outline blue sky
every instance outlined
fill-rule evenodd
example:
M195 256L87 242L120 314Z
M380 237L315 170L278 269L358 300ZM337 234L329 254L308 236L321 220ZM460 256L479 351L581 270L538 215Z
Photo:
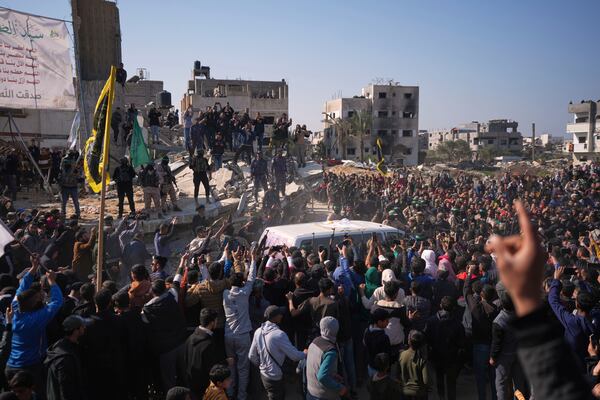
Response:
M152 79L163 80L177 103L185 90L193 61L197 59L210 66L213 77L276 80L286 78L290 88L290 114L295 121L319 130L323 103L340 93L347 98L360 93L360 88L377 78L394 79L402 84L420 86L420 129L443 128L467 121L506 118L517 120L524 135L529 135L531 122L536 122L536 131L562 135L569 120L568 102L600 98L600 50L597 45L600 0L513 0L495 1L465 0L315 1L262 0L258 1L122 0L118 2L121 16L123 58L130 75L138 67L148 68ZM1 6L71 20L68 0L0 0Z

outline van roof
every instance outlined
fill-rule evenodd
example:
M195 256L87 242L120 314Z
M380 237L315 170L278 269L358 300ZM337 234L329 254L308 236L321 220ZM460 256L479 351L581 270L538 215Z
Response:
M366 231L382 231L399 232L396 228L382 224L368 221L342 219L333 221L318 222L284 225L268 227L269 234L273 233L279 237L297 237L312 236L314 234L318 237L331 235L334 227L336 232L349 232L347 233Z

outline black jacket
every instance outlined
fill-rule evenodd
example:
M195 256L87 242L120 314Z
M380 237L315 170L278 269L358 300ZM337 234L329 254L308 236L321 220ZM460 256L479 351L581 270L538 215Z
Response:
M583 400L592 399L591 389L580 372L580 366L572 351L565 341L561 327L555 319L549 318L546 309L542 307L530 314L514 321L513 325L519 345L517 350L520 362L528 379L535 391L536 398L547 400Z
M87 391L84 385L83 372L78 345L65 338L64 337L48 349L45 365L47 369L46 395L48 400L79 400L87 398Z
M190 388L194 395L201 398L206 389L210 385L209 376L209 371L215 364L224 362L225 358L225 352L223 347L217 344L214 337L202 329L197 328L191 336L187 340L185 344L185 349L182 354L181 373L183 386Z
M152 300L143 307L143 321L149 324L149 330L150 348L154 355L158 355L169 352L184 342L186 334L186 325L184 317L176 301L170 293L168 291L159 297Z
M441 310L429 319L426 324L425 333L431 351L429 353L431 361L437 365L445 366L461 364L462 354L465 347L465 331L463 325L447 311Z
M499 312L498 308L493 304L486 302L478 296L476 298L471 289L471 281L468 273L465 281L464 292L465 299L472 316L472 339L474 344L491 344L492 338L492 324Z
M373 367L374 363L374 359L376 355L380 353L384 353L391 354L391 348L389 338L383 329L375 329L371 330L369 326L365 331L363 339L364 344L367 351L368 361L369 366Z
M98 313L92 317L93 322L87 329L81 340L83 366L86 373L87 382L86 389L91 399L103 400L107 398L119 399L124 394L123 385L124 372L123 363L123 353L120 340L122 328L120 322L111 310Z

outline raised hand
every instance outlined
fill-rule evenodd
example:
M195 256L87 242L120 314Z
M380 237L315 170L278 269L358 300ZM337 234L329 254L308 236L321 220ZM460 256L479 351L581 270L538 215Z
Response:
M532 312L542 304L541 294L546 253L541 246L538 236L530 220L529 215L521 201L516 201L514 206L518 215L519 224L522 234L506 237L492 236L486 247L487 251L496 255L496 261L501 280L512 297L517 315L522 316Z

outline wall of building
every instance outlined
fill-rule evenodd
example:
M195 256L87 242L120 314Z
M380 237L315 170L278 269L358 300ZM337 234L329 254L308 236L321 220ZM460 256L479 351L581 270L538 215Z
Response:
M87 81L102 80L108 77L111 65L118 65L121 61L121 41L119 11L115 2L103 0L71 0L72 7L73 23L77 40L81 74L80 79Z
M209 79L196 79L190 82L190 87L196 87L184 95L181 101L181 110L185 110L190 104L195 112L204 111L208 107L212 107L219 102L223 107L228 103L235 111L244 112L247 108L251 117L255 117L260 112L263 117L271 117L275 120L284 113L288 114L288 87L286 81L256 81ZM265 124L265 136L269 137L272 132L272 124Z
M377 155L376 141L379 136L382 140L384 153L388 161L410 165L416 165L418 161L419 140L418 135L418 108L419 88L412 86L388 85L370 85L362 89L362 96L358 97L337 99L326 102L324 111L332 118L348 118L352 110L365 110L371 112L373 120L370 135L363 137L363 144L365 152L364 157ZM342 157L341 149L338 149L334 128L331 128L331 122L324 121L326 142L333 151L332 157ZM357 160L361 158L360 151L360 137L349 137L347 142L348 158ZM380 98L379 93L385 93L385 98Z
M592 101L583 101L578 104L570 104L568 108L569 113L573 114L573 122L567 125L567 133L572 135L573 158L575 162L581 162L596 161L600 160L600 101L596 102Z

